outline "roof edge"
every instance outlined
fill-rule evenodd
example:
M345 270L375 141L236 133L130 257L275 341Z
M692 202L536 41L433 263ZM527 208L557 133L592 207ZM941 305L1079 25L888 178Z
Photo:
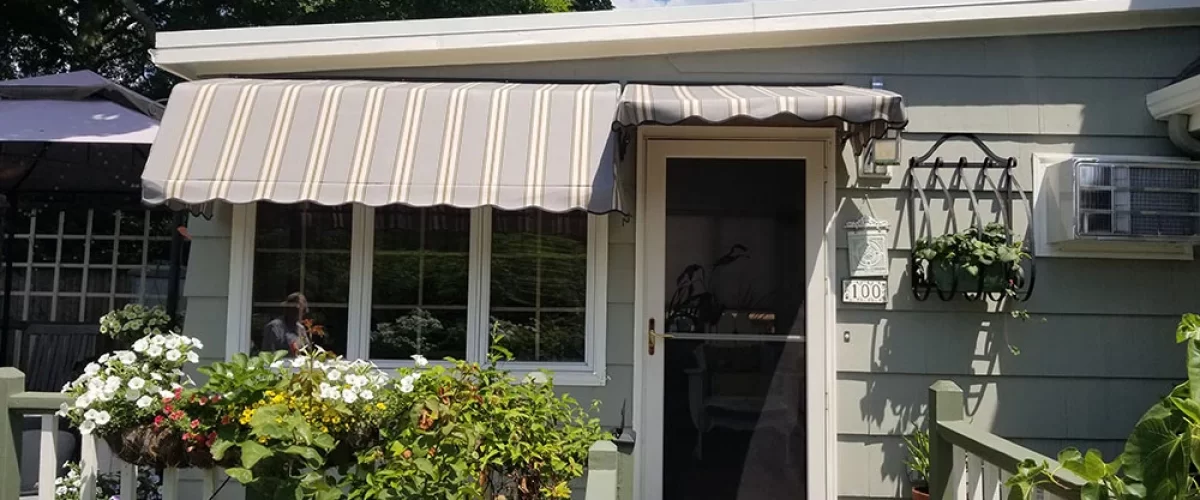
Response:
M1190 0L790 0L773 2L576 13L431 20L251 28L160 33L154 56L157 65L185 78L225 75L315 72L394 67L441 66L623 57L659 54L926 39L1098 31L1200 24L1200 6ZM1063 19L1088 16L1088 23L1062 23Z

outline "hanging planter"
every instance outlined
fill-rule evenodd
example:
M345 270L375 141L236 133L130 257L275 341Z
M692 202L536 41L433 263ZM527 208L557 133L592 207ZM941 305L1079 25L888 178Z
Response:
M1031 245L1014 232L1014 200L1020 201L1026 212L1027 231L1033 232L1032 205L1014 174L1017 164L1014 158L1001 158L976 137L969 134L948 134L940 138L923 156L911 158L905 180L909 193L907 201L909 235L914 246L909 261L912 293L917 300L924 301L935 293L944 302L959 296L973 302L985 298L1009 303L1029 300L1037 273ZM947 162L933 155L944 142L957 138L969 140L985 154L981 162L971 162L964 156L956 162ZM935 223L931 217L937 198L944 202L947 225L958 228L970 225L965 230L949 234L933 235ZM982 224L988 209L1000 212L995 222ZM968 199L967 214L956 201L960 196ZM1024 310L1012 310L1013 317L1026 317ZM993 202L989 208L981 204L981 199Z
M1021 241L1014 241L1004 224L992 223L982 227L972 227L962 232L949 234L917 241L914 247L914 258L926 263L927 272L933 285L938 291L952 294L958 292L981 294L988 293L1001 293L1011 295L1020 287L1023 281L1022 262L1030 258Z

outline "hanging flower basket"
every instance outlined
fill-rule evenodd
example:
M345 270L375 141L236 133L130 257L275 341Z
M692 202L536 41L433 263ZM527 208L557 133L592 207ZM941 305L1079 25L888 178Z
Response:
M179 432L169 427L157 427L152 424L143 424L114 434L110 434L103 437L113 452L123 461L133 465L158 468L172 467L179 468L195 468L208 469L218 467L234 467L240 462L240 453L235 449L230 449L220 461L214 459L208 447L191 445L185 442Z
M988 293L995 292L1002 292L1008 289L1010 280L1007 266L1000 263L985 267L980 267L977 275L973 275L965 268L943 259L936 259L930 262L929 269L936 287L940 290L975 293L980 292Z

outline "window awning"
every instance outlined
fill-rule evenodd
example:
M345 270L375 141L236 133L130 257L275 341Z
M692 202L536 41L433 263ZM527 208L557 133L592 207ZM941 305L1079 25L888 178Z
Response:
M789 120L810 123L833 121L846 123L853 138L861 143L872 137L880 137L889 128L903 128L907 120L901 96L891 91L845 86L664 85L630 84L624 88L618 120L623 126L651 123L669 125L694 122L712 124L746 121Z
M583 209L597 213L626 210L633 198L620 192L631 184L618 181L610 139L614 122L623 125L799 121L807 124L846 123L856 146L906 123L901 97L893 92L852 87L704 86L627 85L622 93L618 84L551 84L219 79L180 84L175 88L142 177L143 197L149 203L181 202L195 205L215 200L243 203L265 200L283 203L310 201L325 204L495 206L506 209L537 207L552 211Z
M177 201L195 204L215 200L243 203L266 200L283 203L310 201L328 205L355 203L377 206L400 203L417 206L448 205L467 207L490 205L506 209L537 207L552 211L583 209L598 213L622 211L608 139L618 106L619 84L543 84L219 79L176 85L143 174L143 198L150 203Z

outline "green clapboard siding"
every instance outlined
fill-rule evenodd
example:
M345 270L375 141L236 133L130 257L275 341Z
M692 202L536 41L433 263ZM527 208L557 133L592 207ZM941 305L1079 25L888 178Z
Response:
M1080 259L1039 261L1037 292L1027 306L1036 320L1027 324L1007 319L985 304L912 300L905 270L909 241L900 170L888 181L857 179L848 155L838 167L839 224L869 213L892 222L890 300L886 307L838 306L837 328L838 491L844 500L905 497L900 436L925 420L927 387L938 378L950 378L965 388L969 421L1049 456L1064 445L1096 446L1110 455L1120 450L1121 440L1144 407L1182 375L1182 353L1172 345L1171 331L1179 313L1200 309L1200 263ZM977 132L998 154L1019 159L1018 181L1032 190L1032 153L1178 155L1166 138L1164 125L1151 119L1145 108L1145 94L1166 84L1195 57L1200 41L1200 27L1136 31L906 42L523 64L347 71L326 75L344 77L690 82L870 85L872 77L881 77L886 88L904 94L911 118L904 145L905 157L920 154L943 132ZM603 388L571 388L578 399L601 399L605 425L614 425L622 402L632 399L634 245L632 225L611 216L608 329L610 383ZM188 281L189 330L223 353L222 294L210 291L204 280L226 280L227 257L193 249ZM206 237L215 249L228 244L227 213ZM941 153L948 158L976 154L968 146L951 144ZM1017 358L1006 352L1005 335L1024 352ZM846 275L844 242L838 252L839 277ZM983 216L996 217L993 204L983 203ZM1020 205L1016 214L1019 228L1028 222ZM946 217L935 216L934 226L946 227ZM965 198L955 201L961 211Z

